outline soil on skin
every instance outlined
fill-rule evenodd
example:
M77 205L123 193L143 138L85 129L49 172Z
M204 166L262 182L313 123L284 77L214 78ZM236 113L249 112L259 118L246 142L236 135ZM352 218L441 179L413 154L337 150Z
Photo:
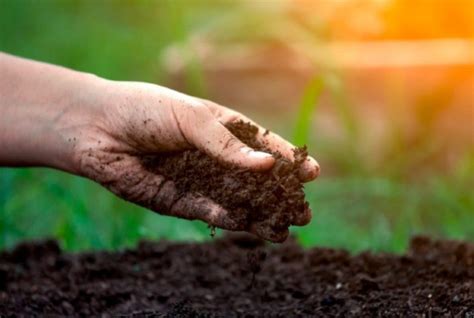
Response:
M342 250L319 248L304 250L291 239L281 245L271 247L252 237L237 235L202 244L182 244L163 242L141 242L137 248L120 252L105 252L74 254L64 254L54 241L21 244L11 251L0 253L0 317L20 315L28 317L42 315L77 316L190 317L317 317L327 316L352 317L474 317L474 245L466 242L436 241L421 237L414 239L407 254L402 256L365 253L353 256Z
M256 224L258 229L264 231L261 236L276 241L284 240L287 235L280 235L286 232L289 226L293 224L302 224L301 219L309 220L309 210L303 190L303 185L298 176L299 167L307 158L306 148L295 148L295 162L290 162L277 152L272 152L276 160L275 164L270 171L262 172L254 172L234 167L227 167L198 150L190 150L173 154L166 154L144 158L144 166L152 172L163 175L168 179L174 181L178 191L182 194L190 192L197 193L210 198L228 210L231 218L238 224L240 230L248 230L251 224ZM248 123L240 121L226 126L236 137L253 149L271 152L265 145L256 139L258 128Z

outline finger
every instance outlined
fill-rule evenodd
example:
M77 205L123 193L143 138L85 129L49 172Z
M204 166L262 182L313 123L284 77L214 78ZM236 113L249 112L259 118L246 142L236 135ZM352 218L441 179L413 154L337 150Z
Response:
M296 214L293 217L292 223L293 225L302 226L306 225L310 223L312 217L312 213L310 208L307 206L302 213Z
M226 210L212 200L199 194L187 193L183 195L180 195L172 181L166 181L162 186L156 195L153 201L152 209L161 214L169 215L191 220L201 220L211 225L224 229L231 230L235 230L239 229L239 224L230 218Z
M228 230L239 230L239 224L230 218L227 211L222 207L210 199L198 194L188 193L175 202L170 210L170 214L191 220L199 219L213 226Z
M294 152L295 146L278 135L265 129L241 113L234 111L209 101L204 101L208 106L224 125L235 121L242 120L245 122L249 122L258 127L257 139L266 146L273 152L280 152L285 157L293 161L294 161ZM320 167L317 161L309 155L303 163L302 163L299 176L302 181L307 182L313 180L319 176L320 171Z
M281 231L275 232L272 228L268 223L264 221L265 222L256 223L252 224L249 230L252 233L265 240L267 240L276 243L281 243L285 241L289 235L289 230L285 229Z
M275 160L272 155L264 152L254 150L246 145L233 135L222 123L218 121L210 111L206 107L206 111L201 111L196 114L196 122L203 123L200 125L195 125L189 129L188 137L195 146L217 160L244 168L256 171L268 170L273 165Z
M279 152L285 157L293 161L295 160L294 154L294 150L296 147L278 135L274 133L268 131L264 131L260 126L257 135L257 139L265 145L274 152ZM301 164L299 176L302 181L307 182L316 179L320 173L320 169L319 165L315 159L308 155L303 163Z
M173 205L177 200L179 196L178 192L174 184L174 182L170 181L164 181L163 184L156 194L151 203L151 208L155 211L161 214L167 215L171 215L170 211Z

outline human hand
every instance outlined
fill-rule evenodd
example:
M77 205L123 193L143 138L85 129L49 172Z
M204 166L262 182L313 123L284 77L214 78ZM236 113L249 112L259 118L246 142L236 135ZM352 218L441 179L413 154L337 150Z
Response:
M76 139L75 156L79 173L98 182L124 199L149 208L159 213L189 219L199 219L217 227L230 230L244 230L256 233L262 233L253 227L244 229L227 217L227 211L208 198L192 193L179 197L173 182L144 169L141 160L141 156L197 148L220 161L256 171L270 169L275 160L270 154L252 150L231 134L223 125L240 120L251 122L248 118L237 112L209 101L199 99L165 88L151 84L130 82L107 82L100 90L101 96L98 103L102 109L102 118L95 120L96 124L81 132L81 136ZM265 133L265 129L259 127L258 138L265 141L269 148L293 160L293 145L273 133ZM311 157L301 167L300 178L306 182L318 177L319 169L317 162ZM305 219L299 220L299 226L308 223L310 219L309 214Z
M108 81L95 76L44 63L24 59L0 53L0 132L0 166L45 166L63 170L94 180L124 199L149 208L159 213L190 219L200 219L211 225L230 230L246 230L262 236L264 229L254 224L242 229L230 219L227 212L208 198L192 193L179 196L173 182L144 169L140 158L147 155L197 148L223 163L228 163L255 171L270 169L275 160L271 155L250 149L231 134L223 125L235 121L252 122L241 114L214 103L189 96L153 84ZM258 137L273 151L277 151L289 159L293 158L293 146L283 139L259 127ZM314 159L308 158L301 167L300 179L306 181L316 178L320 168ZM310 221L309 214L299 217L296 225L302 225ZM265 238L276 241L282 238Z

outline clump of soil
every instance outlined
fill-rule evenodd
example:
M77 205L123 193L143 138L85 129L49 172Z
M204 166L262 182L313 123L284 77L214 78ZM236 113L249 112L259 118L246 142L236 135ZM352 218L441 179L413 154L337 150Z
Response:
M174 182L180 194L191 192L198 193L210 198L228 210L231 218L239 224L241 230L248 230L251 224L258 224L260 228L268 229L269 233L265 233L264 237L270 237L274 241L284 240L286 236L280 234L286 232L290 224L301 224L300 218L309 218L309 208L303 190L303 185L298 176L300 167L307 157L306 147L294 149L295 159L293 163L277 152L273 152L264 144L256 138L258 128L241 120L226 126L236 137L253 149L272 153L277 161L271 170L264 172L254 172L236 167L225 166L199 150L189 150L178 153L146 157L143 164L148 170L166 177Z
M0 316L96 316L107 317L124 315L130 317L404 317L474 317L474 247L472 243L448 241L433 241L422 236L412 241L410 250L404 255L376 254L366 252L353 256L346 251L326 248L303 249L292 239L279 246L270 246L252 237L238 235L200 244L185 244L162 242L142 242L136 248L119 252L104 252L73 254L64 254L54 241L21 244L11 251L0 253Z

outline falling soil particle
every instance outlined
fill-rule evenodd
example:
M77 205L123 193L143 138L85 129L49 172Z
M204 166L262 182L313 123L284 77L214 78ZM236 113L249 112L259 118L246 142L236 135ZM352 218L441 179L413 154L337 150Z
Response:
M72 254L63 253L54 241L21 244L11 251L0 253L0 316L73 316L180 317L430 317L474 317L474 244L465 242L435 241L422 237L414 238L406 255L361 253L352 257L347 251L324 248L315 248L304 250L291 238L281 245L267 245L254 237L233 235L207 243L192 244L161 242L141 242L136 248L119 252L103 252ZM248 284L257 271L252 288Z
M178 153L144 157L143 161L145 168L155 173L160 174L173 181L181 195L190 192L199 194L210 198L225 208L229 213L230 218L239 225L239 229L248 231L251 225L256 225L259 236L275 241L285 240L288 227L293 224L303 224L310 220L310 211L304 195L302 182L298 177L301 165L307 158L306 148L296 148L294 151L295 157L294 163L287 159L277 152L272 152L276 160L271 170L263 172L255 172L235 167L225 166L198 150L189 150ZM256 139L258 128L248 123L240 121L226 126L234 135L250 147L257 150L271 152L266 145Z
M209 226L210 230L210 235L213 239L215 237L216 233L216 227L211 225Z

